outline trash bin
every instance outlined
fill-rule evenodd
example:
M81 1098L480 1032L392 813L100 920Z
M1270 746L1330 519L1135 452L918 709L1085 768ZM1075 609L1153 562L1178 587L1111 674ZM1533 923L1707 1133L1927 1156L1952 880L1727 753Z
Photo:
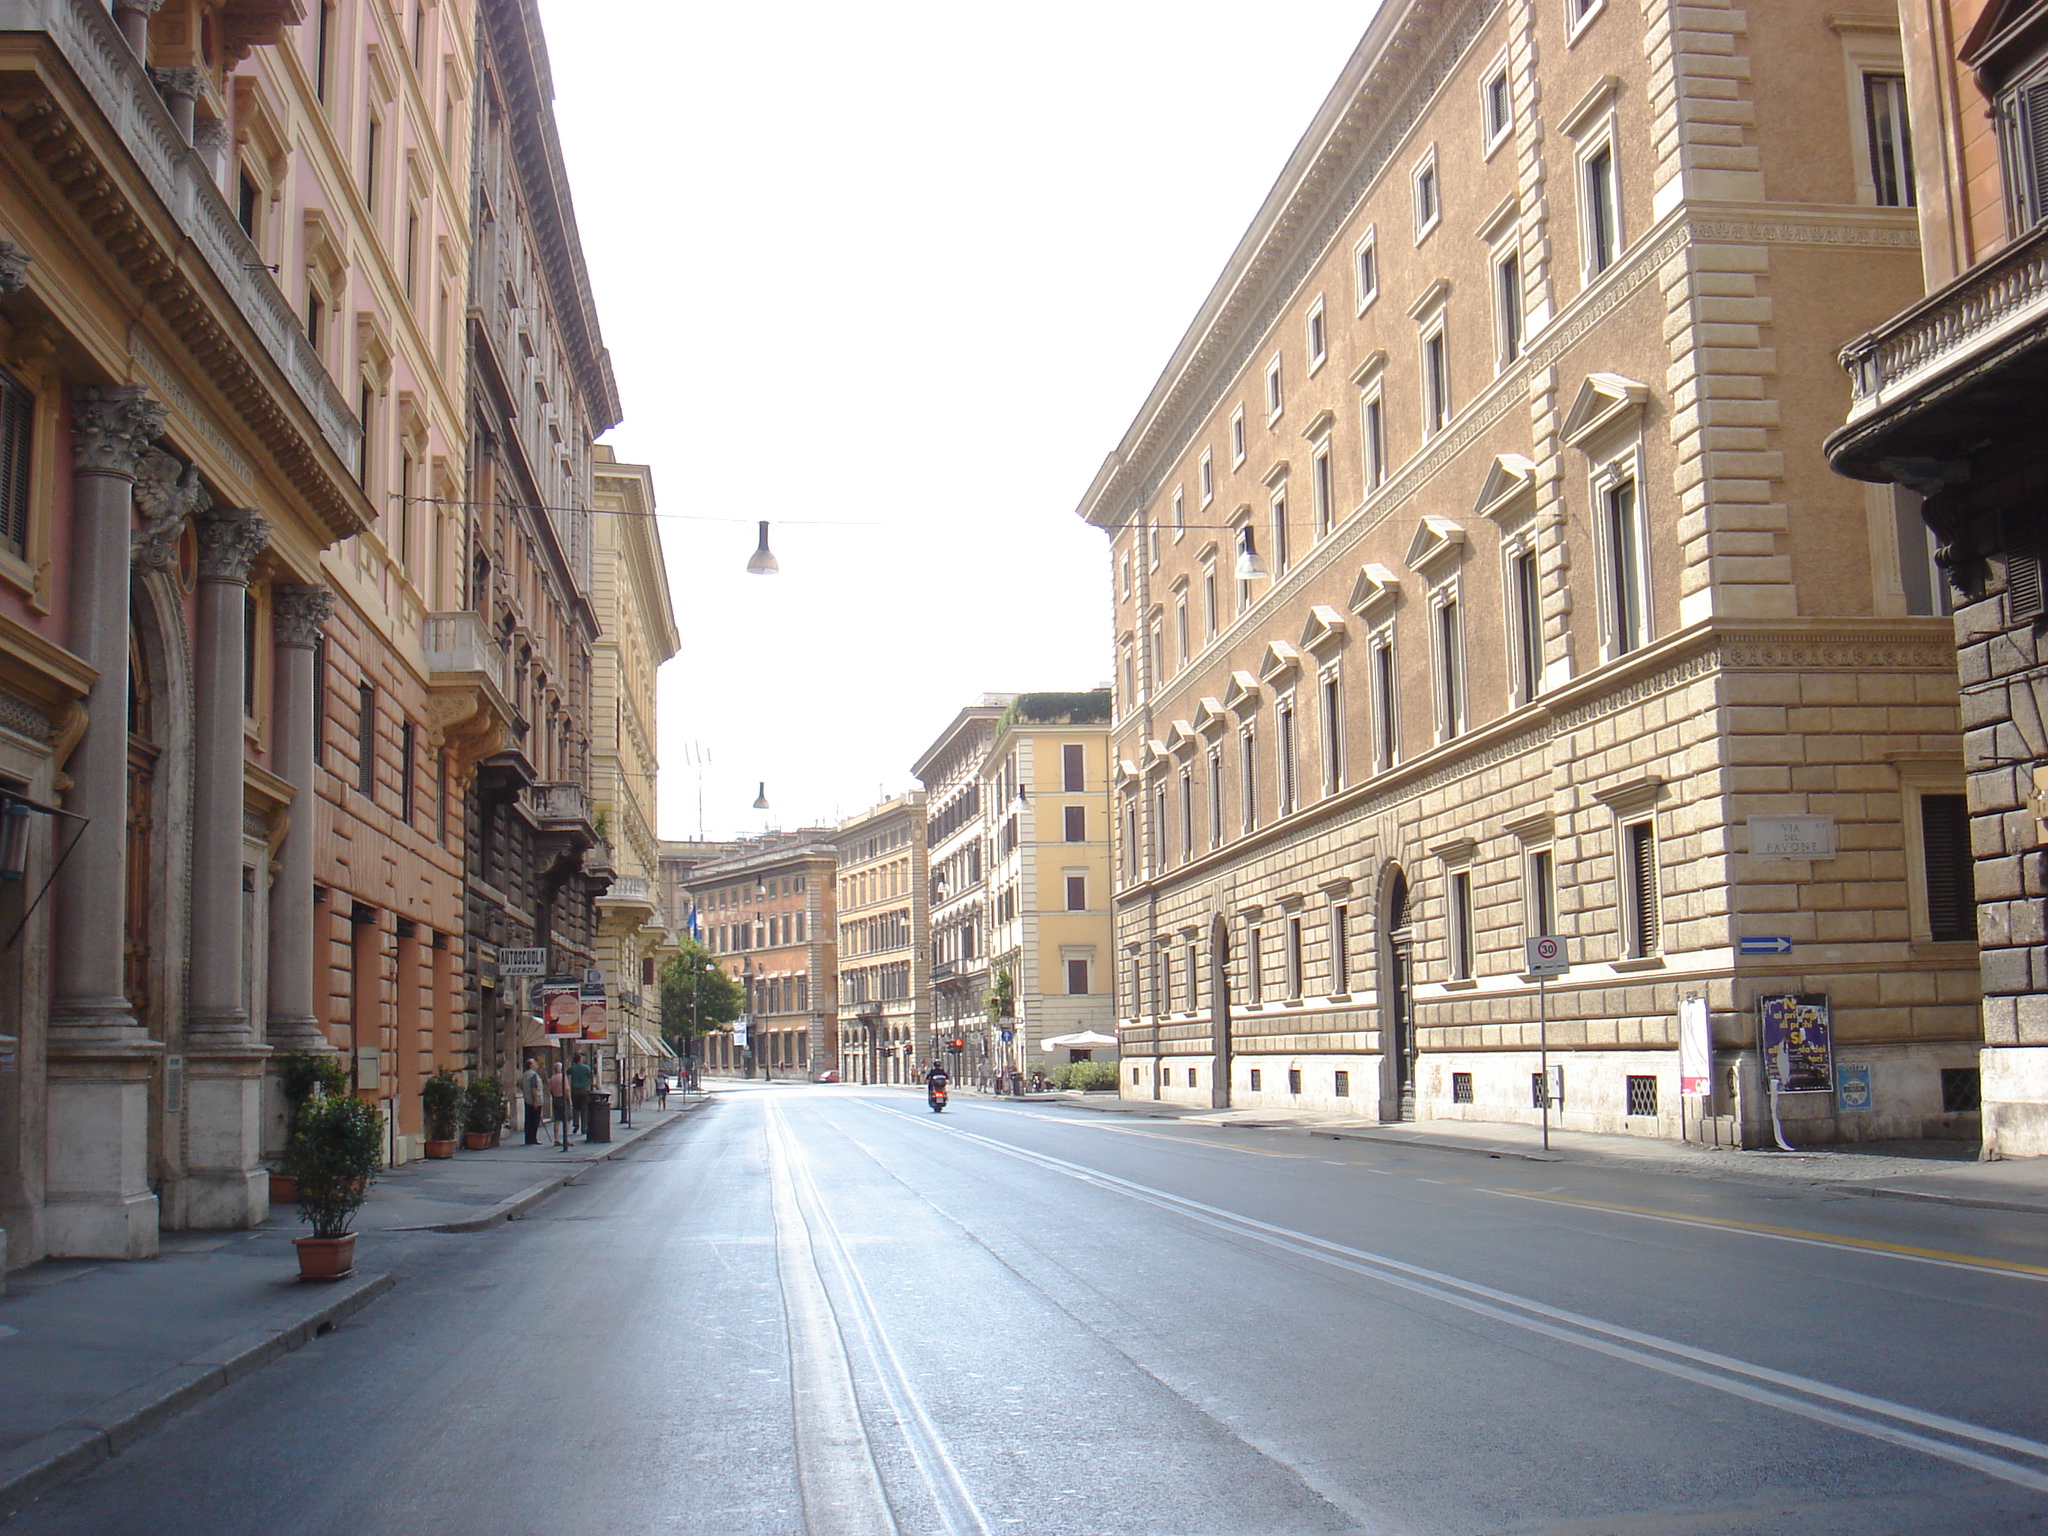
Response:
M612 1140L610 1108L611 1102L609 1092L593 1090L588 1096L588 1111L586 1115L586 1142L597 1143L608 1143Z

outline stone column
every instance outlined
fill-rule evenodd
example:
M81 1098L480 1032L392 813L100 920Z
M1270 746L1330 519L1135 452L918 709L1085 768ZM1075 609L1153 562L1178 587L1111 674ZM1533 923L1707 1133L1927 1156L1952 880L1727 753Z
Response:
M204 89L204 73L194 65L168 68L153 68L148 71L182 137L188 145L194 143L196 104Z
M65 808L84 819L54 884L47 1112L47 1250L51 1256L141 1258L156 1252L158 1209L149 1181L149 1084L160 1049L137 1024L125 994L124 965L130 549L134 480L141 456L163 427L165 409L136 385L101 385L74 390L69 647L98 671L87 701L87 725L65 768L72 781Z
M200 553L196 601L195 738L186 1056L186 1159L181 1213L184 1226L233 1229L258 1224L268 1212L268 1175L261 1165L263 1067L271 1049L254 1038L244 993L244 674L246 661L244 611L250 566L269 541L270 523L246 509L214 508L194 518Z
M115 0L113 15L119 30L139 61L147 63L149 19L161 6L164 0Z
M269 904L268 1040L279 1051L324 1052L332 1049L316 1014L313 880L315 823L318 801L314 785L320 683L314 674L314 649L333 608L333 593L323 586L277 584L271 589L275 648L274 766L295 790Z

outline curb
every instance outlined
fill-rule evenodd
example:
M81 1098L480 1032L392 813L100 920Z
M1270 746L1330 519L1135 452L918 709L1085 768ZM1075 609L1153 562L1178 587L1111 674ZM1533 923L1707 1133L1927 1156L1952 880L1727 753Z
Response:
M520 1219L528 1211L596 1166L660 1133L683 1123L689 1116L711 1103L707 1096L695 1103L682 1107L673 1119L645 1130L636 1130L630 1139L616 1142L602 1154L567 1165L546 1179L528 1187L472 1217L411 1227L386 1229L393 1231L428 1231L453 1234L465 1234L493 1229L511 1220Z
M111 1399L21 1447L0 1456L0 1519L11 1515L27 1503L121 1453L168 1420L274 1360L296 1350L391 1290L396 1282L389 1274L374 1274L344 1283L324 1306L282 1329L247 1331Z
M1849 1183L1831 1183L1818 1186L1831 1193L1913 1201L1950 1206L1996 1210L2048 1216L2048 1202L2027 1202L1922 1191L1879 1187Z
M1569 1161L1561 1152L1531 1151L1507 1145L1479 1143L1459 1143L1361 1131L1311 1129L1307 1133L1313 1138L1366 1141L1381 1144L1457 1152L1497 1159L1511 1159L1543 1163L1556 1163Z

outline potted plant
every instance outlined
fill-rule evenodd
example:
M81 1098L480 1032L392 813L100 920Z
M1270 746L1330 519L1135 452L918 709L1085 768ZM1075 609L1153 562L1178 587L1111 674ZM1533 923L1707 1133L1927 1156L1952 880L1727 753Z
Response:
M502 1082L494 1074L478 1074L468 1086L465 1098L465 1117L466 1145L471 1150L482 1150L498 1145L500 1131L507 1119L506 1098Z
M303 1280L337 1280L352 1273L356 1234L349 1229L381 1164L384 1123L382 1113L353 1096L322 1096L303 1105L286 1157L287 1170L296 1178L298 1214L313 1227L312 1235L294 1239Z
M464 1090L462 1082L446 1067L436 1071L422 1086L421 1095L425 1132L424 1151L427 1158L450 1158L454 1155L458 1121L462 1113Z
M306 1103L320 1096L332 1097L347 1094L349 1087L348 1061L338 1052L318 1053L294 1052L278 1056L275 1066L285 1104L285 1144L287 1149L296 1130L301 1110ZM295 1198L294 1179L281 1168L270 1173L270 1199L273 1205L290 1204Z

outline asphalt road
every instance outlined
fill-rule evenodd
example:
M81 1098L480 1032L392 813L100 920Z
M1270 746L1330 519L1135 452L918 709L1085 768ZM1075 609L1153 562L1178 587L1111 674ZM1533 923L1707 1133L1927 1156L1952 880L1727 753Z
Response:
M229 1389L5 1525L6 1536L108 1532L559 1536L618 1532L851 1536L1267 1536L1337 1532L1923 1536L2048 1531L2048 1219L1702 1179L958 1099L941 1118L901 1091L782 1087L733 1091L500 1232L415 1236L384 1251L403 1283L352 1323Z

